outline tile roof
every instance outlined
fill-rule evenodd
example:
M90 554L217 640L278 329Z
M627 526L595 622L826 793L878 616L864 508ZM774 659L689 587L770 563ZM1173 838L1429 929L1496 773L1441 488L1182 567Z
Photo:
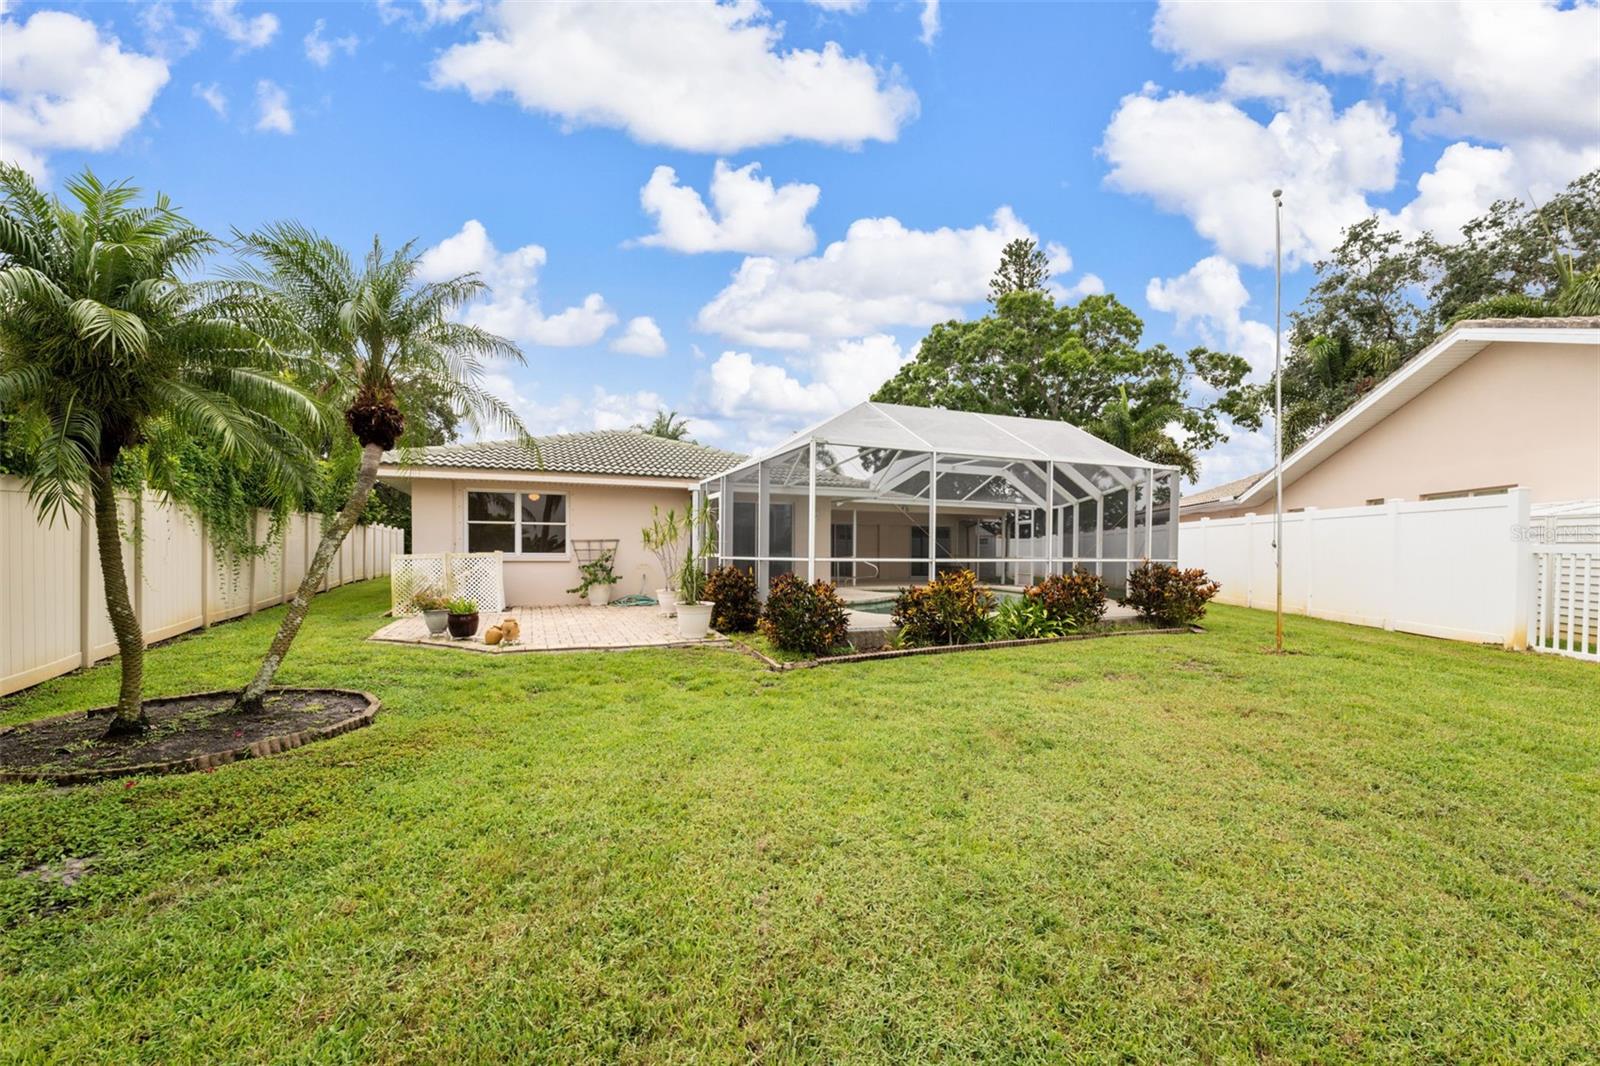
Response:
M412 467L497 469L524 472L552 472L690 479L700 479L733 467L747 458L741 454L630 431L597 431L536 437L537 452L512 440L391 450L382 457L385 465Z
M1268 470L1249 475L1241 478L1182 495L1180 499L1180 507L1231 500L1272 471Z

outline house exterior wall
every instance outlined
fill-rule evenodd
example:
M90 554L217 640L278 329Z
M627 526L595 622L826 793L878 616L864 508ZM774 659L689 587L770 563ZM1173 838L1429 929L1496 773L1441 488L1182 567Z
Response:
M561 493L567 495L567 551L563 559L527 558L506 554L503 569L507 605L538 606L578 603L578 597L565 591L576 586L581 578L571 543L579 539L618 539L615 569L622 579L613 589L614 596L637 594L642 588L651 596L666 583L656 558L643 547L640 531L651 522L652 506L684 512L691 500L688 489L672 485L654 486L607 485L539 479L494 481L418 478L412 481L412 526L414 553L466 552L466 494L468 490Z
M1424 495L1501 486L1527 486L1535 503L1600 497L1600 352L1592 345L1565 344L1492 343L1387 418L1284 487L1284 509L1358 507L1374 499L1420 500ZM1271 510L1271 502L1205 512L1215 519ZM1183 515L1187 522L1203 516Z

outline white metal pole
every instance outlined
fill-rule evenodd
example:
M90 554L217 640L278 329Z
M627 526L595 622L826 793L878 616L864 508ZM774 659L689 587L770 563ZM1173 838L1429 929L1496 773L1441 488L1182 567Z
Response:
M1274 541L1276 565L1275 650L1281 654L1284 644L1283 605L1283 509L1282 486L1283 442L1281 328L1282 265L1281 236L1282 189L1274 189L1273 194L1275 209L1275 375L1275 496Z
M816 581L816 442L814 438L808 444L808 543L807 582Z
M930 452L930 471L929 492L930 496L928 530L928 569L927 578L930 583L937 578L936 558L937 544L937 505L938 501L937 490L938 467L937 452Z

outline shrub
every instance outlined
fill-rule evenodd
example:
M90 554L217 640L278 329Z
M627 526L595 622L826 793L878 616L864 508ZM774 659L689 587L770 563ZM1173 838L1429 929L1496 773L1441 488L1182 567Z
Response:
M791 573L773 579L759 625L762 632L778 649L812 655L824 655L847 642L848 614L833 585L820 579L809 585Z
M1105 582L1097 575L1080 567L1068 575L1050 575L1027 589L1025 595L1028 600L1040 604L1051 619L1068 623L1075 629L1087 628L1099 622L1103 617L1107 608L1107 592Z
M986 639L990 628L990 614L995 605L995 598L988 589L978 584L976 575L969 569L940 573L930 584L902 589L895 602L892 617L906 646L974 643Z
M414 593L410 598L410 604L414 610L421 612L440 610L449 610L451 600L434 586L425 586Z
M1147 562L1129 574L1127 594L1120 602L1137 610L1141 617L1165 626L1186 625L1204 616L1207 602L1219 591L1220 586L1209 580L1203 569L1181 570L1171 565Z
M744 570L731 566L724 566L710 574L706 582L705 597L714 603L711 628L724 633L754 631L759 618L760 609L755 578Z
M1025 597L1002 601L991 620L991 638L997 640L1021 640L1054 637L1066 635L1077 628L1077 624L1071 620L1051 617L1041 600Z

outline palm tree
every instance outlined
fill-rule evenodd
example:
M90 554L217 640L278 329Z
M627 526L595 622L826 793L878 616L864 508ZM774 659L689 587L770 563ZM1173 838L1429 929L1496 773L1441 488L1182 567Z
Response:
M675 410L658 409L650 424L635 423L632 428L645 434L670 440L696 443L689 435L688 419L681 418Z
M133 607L122 555L117 499L118 487L143 488L140 464L118 461L130 452L201 440L225 459L276 465L295 450L288 427L318 422L317 407L280 375L285 363L253 326L257 305L225 287L184 280L220 244L179 215L161 195L149 206L136 206L139 191L126 183L104 185L88 170L65 185L75 205L44 195L24 171L0 164L0 409L8 412L8 432L24 457L23 480L40 519L51 521L70 509L93 516L109 617L120 654L121 686L107 736L137 734L149 727L142 705L143 636Z
M1178 410L1172 406L1156 403L1136 408L1129 402L1126 387L1120 387L1118 398L1109 402L1089 428L1099 438L1125 451L1152 462L1178 467L1185 476L1191 479L1197 478L1198 468L1194 455L1173 440L1167 431L1168 424L1177 420Z
M249 262L235 274L240 282L270 298L280 311L285 329L284 344L298 344L319 368L311 385L327 406L344 411L345 423L362 451L358 472L346 503L325 533L257 673L238 698L241 709L256 709L291 647L337 548L364 511L375 483L382 453L396 445L404 430L408 394L415 391L444 397L473 428L493 420L527 440L526 430L509 406L479 385L485 359L524 360L519 349L508 340L480 328L453 320L454 312L486 292L486 285L473 273L427 284L418 277L419 259L410 242L387 254L377 238L358 267L338 245L297 224L281 223L237 239Z

